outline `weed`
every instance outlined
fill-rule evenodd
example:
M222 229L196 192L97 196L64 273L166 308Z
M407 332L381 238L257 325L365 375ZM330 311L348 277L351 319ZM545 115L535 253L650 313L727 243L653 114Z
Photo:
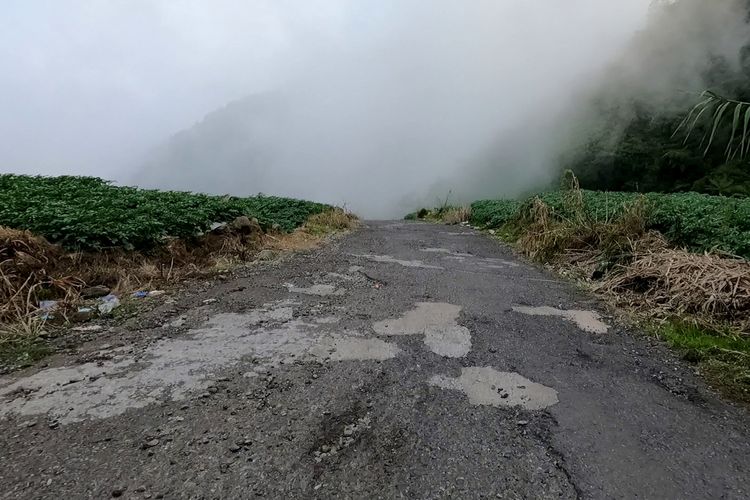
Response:
M679 319L672 319L652 328L654 334L682 353L686 360L699 366L700 370L716 388L729 397L750 404L750 338L731 334L728 330L714 330L701 327L692 322Z
M441 221L446 224L452 225L459 224L464 222L468 222L471 216L471 208L467 206L463 206L459 207L451 207L447 209L442 213L441 217Z
M444 205L437 208L430 210L426 208L422 208L416 212L408 214L403 218L406 220L427 220L437 222L441 222L449 225L453 225L469 221L471 217L471 207L467 206L452 206Z
M50 347L40 339L45 329L45 322L37 315L32 313L17 317L12 323L0 323L0 367L15 367L28 365L48 355L51 351Z
M357 226L359 221L356 216L348 212L342 208L335 208L310 216L303 226L306 231L315 235L323 235L332 232L349 230Z

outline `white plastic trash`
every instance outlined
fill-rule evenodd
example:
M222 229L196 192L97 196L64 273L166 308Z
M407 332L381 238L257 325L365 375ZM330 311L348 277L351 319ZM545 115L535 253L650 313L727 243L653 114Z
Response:
M116 295L109 294L99 299L100 303L98 304L97 308L100 313L105 315L110 313L116 308L120 305L119 299Z

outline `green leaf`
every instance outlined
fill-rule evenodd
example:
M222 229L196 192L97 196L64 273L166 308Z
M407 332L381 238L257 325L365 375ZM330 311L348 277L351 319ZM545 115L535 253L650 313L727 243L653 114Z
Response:
M714 100L714 97L709 97L709 98L697 104L692 108L688 114L680 123L673 133L671 138L674 138L679 131L689 123L690 119L693 115L699 108L704 108ZM688 130L688 135L692 128L691 126ZM702 96L706 93L703 93ZM694 121L693 127L695 123Z
M748 135L750 123L750 104L745 113L744 125L741 144L740 149L740 158L744 158L747 153L747 149L745 148L750 148L750 136Z
M728 142L725 153L727 157L727 162L730 159L733 145L737 130L739 125L740 117L744 103L738 103L735 108L732 125L732 130L729 142Z
M728 101L718 107L715 113L715 117L713 126L712 131L708 143L704 152L704 156L708 154L708 150L709 151L715 137L716 131L721 120L727 108L730 106L731 102Z
M697 123L701 117L711 106L714 102L716 100L712 98L701 110L696 116L692 123L689 127L685 139L683 143L686 145Z

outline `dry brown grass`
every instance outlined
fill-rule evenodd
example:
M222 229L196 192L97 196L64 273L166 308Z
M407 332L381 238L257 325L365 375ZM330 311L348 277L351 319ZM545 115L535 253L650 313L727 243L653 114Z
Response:
M359 220L355 215L342 208L337 207L331 210L312 215L300 229L313 234L320 232L327 233L339 231L344 231L352 229L358 226Z
M269 249L281 252L293 252L310 250L319 247L327 235L349 231L358 227L360 222L357 216L340 207L335 209L311 216L305 224L291 233L287 233L267 235L265 247Z
M288 234L262 234L260 230L247 233L226 229L219 233L208 233L191 243L176 239L159 248L149 252L116 250L70 253L27 231L21 231L0 227L0 324L15 324L22 330L34 331L36 324L30 318L37 318L38 303L42 300L51 299L59 301L56 316L64 318L80 304L79 293L86 286L102 285L121 295L144 289L167 287L171 284L195 277L209 275L219 270L227 270L237 265L254 260L260 250L265 248L287 251L305 250L318 246L325 235L357 227L358 218L342 209L334 209L311 217L300 229ZM30 328L21 328L26 323Z
M649 250L640 255L632 262L619 268L596 288L615 298L617 302L640 311L647 311L651 316L661 317L690 316L710 327L727 324L750 335L750 261L724 258L717 255L702 255L689 253L683 250L662 248L657 250Z
M322 237L299 229L289 233L274 235L269 236L266 248L280 252L293 252L311 250L319 247L322 241Z
M605 278L594 288L618 305L654 318L682 318L716 330L728 328L736 332L750 332L750 264L747 260L725 258L719 255L699 255L670 247L660 233L646 230L646 204L642 198L624 209L618 217L610 221L595 221L584 214L582 194L573 176L569 189L565 191L566 219L551 213L550 209L540 198L535 198L522 215L519 223L520 233L517 244L520 250L534 260L551 264L561 272L579 278Z
M80 278L68 274L63 271L58 272L54 270L63 252L59 247L52 245L43 238L35 236L29 232L0 227L0 322L9 321L26 321L30 313L34 311L39 300L47 295L55 295L62 299L61 305L65 305L75 299L78 291L84 284Z
M584 214L580 189L566 193L566 204L569 204L568 212L572 215L566 218L554 217L547 205L537 196L521 215L519 225L522 229L517 245L522 252L534 260L548 262L556 260L564 260L572 254L582 254L588 258L616 258L621 259L632 253L636 245L647 235L646 228L645 203L642 198L625 208L620 216L612 221L602 222L593 220Z
M190 244L179 240L171 241L162 248L147 253L116 250L93 252L66 253L59 247L26 231L0 228L0 323L13 324L19 327L30 322L29 317L34 317L40 301L50 299L58 301L56 316L66 319L80 302L79 293L85 286L102 285L122 294L158 285L162 286L196 276L212 272L213 262L220 258L231 258L238 262L251 260L262 247L264 236L229 233L219 235L209 234Z
M446 224L451 225L459 224L463 222L468 222L470 218L471 214L471 208L468 206L463 206L459 207L452 207L445 210L440 216L440 220Z

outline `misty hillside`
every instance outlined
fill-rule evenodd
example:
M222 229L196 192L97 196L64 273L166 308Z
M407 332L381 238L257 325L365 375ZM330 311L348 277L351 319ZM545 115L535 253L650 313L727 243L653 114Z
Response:
M265 93L246 97L232 102L221 108L206 115L203 120L171 137L162 145L150 153L141 167L133 176L133 181L144 187L164 188L182 190L198 190L211 193L248 194L260 192L268 189L268 180L274 157L274 151L269 144L282 127L282 121L286 115L284 102L277 94Z
M348 72L325 72L284 90L245 97L207 115L202 121L174 135L149 155L131 181L142 186L244 195L261 192L321 199L335 203L347 203L376 217L412 208L416 198L428 203L451 192L455 203L480 197L511 196L548 187L565 168L574 170L585 188L636 191L692 191L731 195L750 195L750 174L744 158L726 158L723 146L731 137L731 121L716 129L716 146L707 152L700 136L712 127L711 120L697 123L692 142L673 132L705 88L731 99L750 100L750 32L745 1L727 0L710 5L698 0L663 4L651 13L647 26L631 35L629 43L607 67L566 100L567 109L550 105L541 113L531 107L501 131L499 125L511 112L499 92L463 101L461 91L434 93L398 76L388 60L351 63ZM388 76L373 87L372 75Z
M613 63L608 73L581 107L584 111L569 118L575 125L574 146L564 152L563 166L573 169L585 188L630 191L694 191L712 194L750 196L750 171L746 154L737 153L743 128L740 119L745 117L744 132L748 132L750 89L750 3L738 0L707 2L699 0L683 0L675 3L666 3L653 12L648 27L637 33L625 53ZM702 114L697 108L690 123L695 125L688 134L688 127L680 124L694 106L704 100L703 91L709 91L718 97Z

